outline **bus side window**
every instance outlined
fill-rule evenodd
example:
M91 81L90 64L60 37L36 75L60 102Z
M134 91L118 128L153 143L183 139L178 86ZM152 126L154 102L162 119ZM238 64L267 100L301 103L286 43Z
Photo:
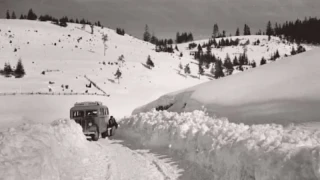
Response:
M104 109L102 108L100 108L100 115L104 115Z
M106 115L109 115L109 110L110 109L106 108Z

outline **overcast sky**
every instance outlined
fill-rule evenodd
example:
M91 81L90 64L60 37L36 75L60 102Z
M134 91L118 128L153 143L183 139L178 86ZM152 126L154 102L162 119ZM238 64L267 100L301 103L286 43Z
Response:
M211 35L213 23L218 23L221 30L224 29L229 33L234 34L237 27L242 31L244 23L248 24L254 32L260 29L264 29L268 20L281 22L298 18L304 19L307 16L316 16L320 17L320 0L0 0L0 8L1 16L4 17L7 9L14 10L19 16L21 12L26 13L29 8L33 8L37 14L43 13L48 13L59 17L63 15L74 17L85 18L92 21L96 21L100 20L104 25L113 28L120 27L125 29L129 33L141 39L145 24L149 25L151 31L154 31L157 36L164 37L174 37L177 31L189 31L193 32L195 37L200 38L206 38Z

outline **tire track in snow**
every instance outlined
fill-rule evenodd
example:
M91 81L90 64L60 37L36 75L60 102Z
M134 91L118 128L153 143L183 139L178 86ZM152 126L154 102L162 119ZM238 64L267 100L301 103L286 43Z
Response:
M145 180L173 180L177 179L180 175L180 171L177 166L172 164L168 158L163 158L158 155L153 154L146 150L132 150L120 144L116 141L110 140L105 140L101 139L103 140L99 140L99 144L105 147L106 153L110 159L110 163L109 172L111 173L108 180L130 180L134 179Z

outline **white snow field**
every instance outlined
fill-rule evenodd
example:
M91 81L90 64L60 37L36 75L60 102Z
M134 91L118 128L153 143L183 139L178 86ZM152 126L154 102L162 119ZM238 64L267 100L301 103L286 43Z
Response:
M167 110L177 112L190 112L194 110L200 110L204 107L210 116L227 117L229 121L237 123L254 124L274 123L278 124L287 125L292 123L299 124L309 122L319 121L320 113L319 109L320 105L320 86L319 82L320 72L320 48L315 49L295 56L288 57L270 64L254 69L217 80L208 82L162 96L158 99L146 105L136 109L133 113L146 112L160 105L173 105Z
M313 180L320 179L320 130L305 130L294 126L284 127L280 125L273 124L255 125L248 125L231 123L227 120L210 117L202 111L180 113L154 110L149 112L134 115L121 121L121 125L124 129L121 133L128 137L134 138L136 143L138 142L149 148L167 148L175 154L199 165L206 170L204 174L199 174L195 179L247 180L253 179L258 180ZM206 179L205 173L209 173L212 177Z

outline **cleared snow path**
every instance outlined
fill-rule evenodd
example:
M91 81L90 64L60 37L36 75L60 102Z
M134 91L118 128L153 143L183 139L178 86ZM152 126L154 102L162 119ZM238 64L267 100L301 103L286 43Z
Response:
M119 143L122 142L115 140L99 140L99 144L106 147L106 153L109 157L109 161L111 164L109 168L110 174L109 180L130 180L134 179L145 180L171 180L178 179L180 171L175 164L169 163L170 159L162 158L158 155L150 153L149 150L132 150Z

